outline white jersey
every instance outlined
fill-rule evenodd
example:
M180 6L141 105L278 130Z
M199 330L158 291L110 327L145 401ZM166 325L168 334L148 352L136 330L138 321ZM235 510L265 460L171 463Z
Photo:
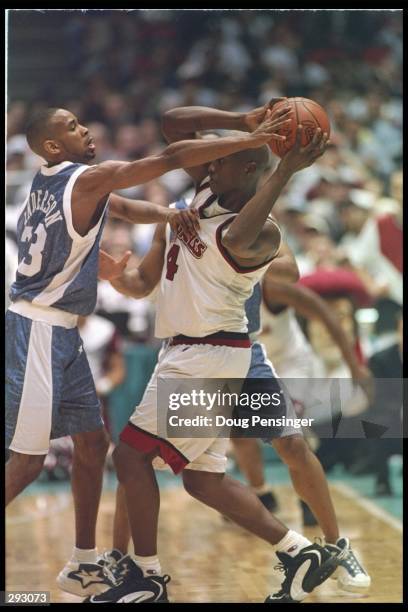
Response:
M248 321L245 312L245 302L251 296L254 286L262 277L270 262L277 254L258 266L243 268L233 260L221 243L222 234L227 230L237 213L232 213L218 205L217 198L210 189L208 179L203 180L190 206L200 211L200 228L198 234L189 237L180 231L174 236L167 224L166 229L166 247L164 265L157 296L156 326L155 335L160 338L172 337L180 334L195 337L203 337L221 331L246 333Z

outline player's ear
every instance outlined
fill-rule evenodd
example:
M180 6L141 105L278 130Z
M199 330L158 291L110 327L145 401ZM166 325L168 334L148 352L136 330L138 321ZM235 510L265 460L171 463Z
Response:
M56 141L52 140L46 140L43 145L44 151L48 154L54 155L60 153L61 151L60 147Z

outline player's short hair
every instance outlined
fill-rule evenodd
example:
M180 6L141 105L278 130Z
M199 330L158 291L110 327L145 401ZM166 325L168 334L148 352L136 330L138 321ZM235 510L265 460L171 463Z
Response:
M47 137L52 135L50 128L50 120L58 110L57 108L47 108L39 111L29 118L25 129L27 141L31 149L36 152L40 148L42 143Z

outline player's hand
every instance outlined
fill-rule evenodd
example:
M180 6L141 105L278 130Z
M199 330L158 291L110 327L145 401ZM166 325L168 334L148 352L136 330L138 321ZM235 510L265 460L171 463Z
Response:
M250 136L254 143L254 148L264 145L274 139L276 140L285 141L286 137L277 133L282 127L290 124L293 111L292 107L289 104L284 106L272 116L272 112L271 109L266 109L265 118L262 122Z
M182 209L184 210L170 209L168 211L168 215L167 220L170 225L171 229L176 233L179 225L185 232L189 234L193 234L197 232L200 228L199 221L199 214L197 210L192 208L193 209Z
M264 120L268 109L272 109L274 105L287 99L288 98L283 97L278 98L273 98L267 103L263 106L252 110L245 114L244 118L244 122L249 132L254 132L257 128Z
M352 375L353 383L361 387L367 398L370 404L372 404L374 400L375 392L375 387L374 380L372 374L370 370L364 366L358 366L352 371Z
M132 254L132 251L126 251L122 258L118 262L111 256L103 250L99 250L98 271L98 278L101 280L106 280L111 281L121 276L125 269Z
M300 124L297 129L295 144L284 156L278 166L279 171L290 175L307 167L313 164L319 157L323 155L330 141L327 133L318 128L309 144L303 147L301 144L302 133L304 128Z

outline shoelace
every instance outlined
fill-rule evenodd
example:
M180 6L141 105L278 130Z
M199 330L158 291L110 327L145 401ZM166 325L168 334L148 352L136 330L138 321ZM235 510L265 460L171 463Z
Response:
M101 569L103 574L107 577L112 584L113 586L117 586L118 583L116 578L109 567L106 565L101 565Z
M344 563L353 575L355 575L359 573L366 573L358 561L353 552L351 549L348 549L348 555L344 558Z
M338 560L346 561L346 560L349 555L349 553L353 554L350 548L341 549L337 544L329 544L329 546L333 546L334 547L340 551L336 556ZM320 537L315 537L314 540L315 543L325 548L325 544L324 540Z
M116 579L122 583L130 571L127 562L120 570L118 567L117 571L117 575Z
M117 561L112 556L111 557L107 551L105 551L98 560L98 564L107 569L110 571L116 565Z

